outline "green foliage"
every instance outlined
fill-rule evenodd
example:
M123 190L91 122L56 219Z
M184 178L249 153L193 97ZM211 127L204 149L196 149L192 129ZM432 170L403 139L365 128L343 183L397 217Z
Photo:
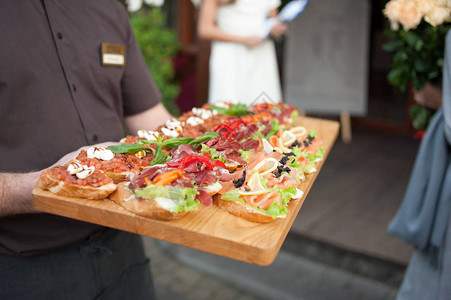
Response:
M442 74L445 41L446 33L451 28L450 24L434 27L424 21L415 29L407 31L400 29L396 31L387 30L386 33L390 41L383 46L384 50L394 53L392 65L392 68L388 75L388 80L391 85L398 87L401 91L405 91L409 83L412 83L417 90L421 90L426 82L437 84L441 82Z
M410 114L412 119L412 123L413 127L417 130L425 130L428 126L435 112L436 111L432 109L418 104L413 106L410 109Z
M383 49L393 53L392 67L387 77L389 83L404 92L411 82L417 91L422 90L425 83L440 84L442 79L444 60L444 52L446 35L451 26L450 24L444 24L434 27L427 23L423 20L417 28L406 31L402 28L396 31L388 30L385 32L389 39L389 42L383 45ZM410 112L413 127L418 130L425 130L431 119L434 114L435 110L420 105L416 105L411 108Z
M174 101L179 92L179 87L174 81L174 73L172 59L178 49L178 45L176 35L174 31L166 27L166 14L158 7L147 7L143 5L141 9L131 15L130 21L144 57L146 63L156 83L162 94L162 102L171 114L178 116L180 114L179 110Z

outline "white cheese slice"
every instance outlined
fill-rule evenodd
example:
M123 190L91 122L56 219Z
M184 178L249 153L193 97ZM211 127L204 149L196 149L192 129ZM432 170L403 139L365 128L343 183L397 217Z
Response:
M177 201L171 199L160 197L158 197L154 199L159 205L165 209L170 210L170 211L177 207L178 204Z

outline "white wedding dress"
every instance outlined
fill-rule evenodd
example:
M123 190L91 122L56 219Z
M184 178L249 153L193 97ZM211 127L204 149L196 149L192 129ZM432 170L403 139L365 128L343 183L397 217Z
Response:
M282 101L280 81L274 44L272 40L268 39L257 47L249 48L242 44L216 41L212 43L210 63L209 104L218 101L230 101L234 103L239 102L249 104L255 102L278 102ZM243 36L263 35L266 19L270 11L280 5L280 0L238 0L233 4L219 6L216 18L217 26L227 33Z

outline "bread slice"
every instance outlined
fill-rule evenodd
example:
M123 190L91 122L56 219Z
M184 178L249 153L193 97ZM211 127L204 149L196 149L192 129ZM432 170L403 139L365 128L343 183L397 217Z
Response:
M127 172L117 173L109 171L108 171L104 173L111 178L115 184L117 184L121 182L127 181L127 177L131 174L133 173L131 172Z
M222 200L220 193L213 196L214 204L230 213L231 214L240 217L249 221L260 223L266 223L274 221L279 218L285 218L282 216L275 218L267 214L265 214L252 208L251 206L240 202L234 201Z
M116 185L111 181L110 183L97 187L86 185L69 184L55 178L51 176L51 174L48 170L44 170L41 174L39 181L38 179L37 186L42 189L47 190L53 193L58 195L71 197L92 199L93 200L97 200L104 199L116 189Z
M177 219L185 215L188 212L181 212L175 213L159 205L157 201L150 199L151 200L137 198L130 190L127 186L128 182L122 182L117 185L117 189L109 196L109 198L127 210L141 216L154 219L163 220L170 220Z

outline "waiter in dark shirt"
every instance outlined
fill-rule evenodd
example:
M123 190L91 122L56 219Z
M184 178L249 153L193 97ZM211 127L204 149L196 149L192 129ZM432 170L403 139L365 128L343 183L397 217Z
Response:
M0 13L0 243L0 299L148 299L154 296L148 262L144 255L142 242L139 236L57 216L35 212L32 203L31 191L35 187L41 170L55 164L64 164L80 147L110 141L119 142L125 129L132 134L141 129L153 130L170 116L160 102L160 94L143 60L128 20L127 12L119 2L114 0L19 0L2 2Z

